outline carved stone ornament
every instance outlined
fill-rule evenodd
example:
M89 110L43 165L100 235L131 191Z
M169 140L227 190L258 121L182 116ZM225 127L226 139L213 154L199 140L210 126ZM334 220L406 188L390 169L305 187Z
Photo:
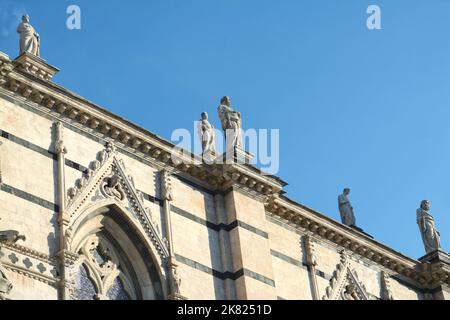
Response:
M125 198L125 194L120 184L120 177L116 174L114 174L110 177L105 178L101 188L102 193L107 197L110 197L115 198L120 201L124 200Z
M0 300L2 300L6 299L6 297L10 292L13 288L13 286L6 276L6 272L1 263L0 261Z
M55 152L58 154L62 153L65 154L67 153L67 150L65 146L64 147L63 132L64 127L63 124L60 122L56 122L55 127L56 125L56 133Z
M85 172L81 178L76 181L76 186L68 189L68 202L66 210L70 222L73 222L85 207L97 201L105 200L109 198L113 199L123 207L127 208L133 216L140 224L162 259L168 258L168 250L163 240L160 230L149 208L145 207L143 194L135 189L134 184L126 172L122 161L119 157L115 147L112 143L108 142L103 150L98 153L97 159L90 163L89 169ZM70 227L66 233L66 241L73 239L72 238ZM71 246L67 244L67 249Z
M165 170L164 169L161 173L161 197L163 200L172 201L173 201L173 197L172 186L169 172Z
M76 269L71 272L71 277L73 278L74 290L72 294L72 299L80 299L80 292L76 290L81 286L79 274L77 277L75 270L80 270L80 265L88 271L87 275L90 281L94 284L96 293L93 298L97 300L104 300L108 299L108 292L112 287L116 279L120 278L120 281L131 300L135 300L136 296L130 281L127 276L123 273L119 258L116 253L112 245L103 237L94 234L88 237L77 251L79 258L75 265Z
M350 265L344 253L341 253L341 261L334 272L329 285L326 289L326 294L322 298L322 300L370 300L369 295L367 294L365 286L359 281L356 271L350 268Z
M390 277L385 271L381 271L381 290L382 290L381 294L381 298L384 300L394 300L392 292L390 288Z
M26 237L18 233L20 232L13 230L9 230L7 231L0 231L0 244L6 244L10 245L13 244L20 240L26 241ZM6 295L8 295L13 288L12 283L7 279L6 272L0 261L0 300L6 299Z

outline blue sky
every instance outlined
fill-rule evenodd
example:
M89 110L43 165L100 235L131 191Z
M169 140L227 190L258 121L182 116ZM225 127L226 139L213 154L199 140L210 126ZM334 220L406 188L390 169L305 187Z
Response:
M424 251L415 218L415 211L423 199L429 198L445 250L450 248L450 93L450 0L415 1L313 0L189 0L120 1L116 0L76 1L32 0L0 0L0 50L14 57L18 54L18 39L15 30L20 14L26 11L42 39L41 56L50 63L61 68L55 82L168 139L175 128L193 129L193 123L203 111L208 111L215 127L221 126L215 111L222 95L231 95L235 108L244 113L244 128L280 128L280 177L290 184L286 189L289 197L338 220L337 196L346 185L352 189L350 198L355 209L357 224L380 241L414 258L422 257ZM82 30L66 29L66 7L71 4L79 5L82 12ZM366 8L372 4L380 5L382 14L382 30L368 30Z

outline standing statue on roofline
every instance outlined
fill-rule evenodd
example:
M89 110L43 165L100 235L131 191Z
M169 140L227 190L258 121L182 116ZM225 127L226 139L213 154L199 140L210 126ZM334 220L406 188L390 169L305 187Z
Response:
M32 54L39 57L40 55L40 37L33 27L30 23L30 17L27 15L22 15L22 23L18 24L17 31L20 36L20 54L23 54L25 52Z
M231 150L235 148L242 148L242 118L241 113L233 110L231 106L231 98L226 96L221 99L220 104L218 108L218 113L226 139L227 150Z
M215 133L214 128L208 120L208 115L205 111L201 114L201 118L197 125L198 127L198 133L201 141L202 147L202 155L204 160L210 160L214 158L216 154L215 143Z
M338 196L338 202L339 210L341 217L342 223L348 226L356 226L356 221L352 206L349 201L348 196L350 192L350 188L345 188L342 194Z
M440 235L436 228L434 218L429 214L430 206L430 202L427 200L423 200L420 205L416 212L417 216L417 221L424 245L427 254L434 251L441 249L440 239Z

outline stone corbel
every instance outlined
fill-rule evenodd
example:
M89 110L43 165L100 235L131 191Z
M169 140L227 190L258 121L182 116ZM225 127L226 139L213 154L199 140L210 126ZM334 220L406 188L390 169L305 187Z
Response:
M0 52L0 86L1 86L8 82L7 81L6 78L8 75L13 69L13 67L11 63L10 62L8 57L3 55Z
M304 246L306 254L306 260L310 270L309 271L309 275L311 284L312 296L314 300L320 300L320 299L316 274L316 270L317 262L315 253L314 246L309 235L305 235L307 236L304 236Z

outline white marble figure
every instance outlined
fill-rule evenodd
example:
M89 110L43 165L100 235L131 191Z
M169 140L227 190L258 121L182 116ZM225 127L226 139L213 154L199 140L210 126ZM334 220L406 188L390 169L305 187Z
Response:
M242 147L242 120L241 113L233 110L231 106L231 99L226 96L221 99L220 105L218 108L218 113L226 138L227 150L232 150L237 147Z
M355 216L353 212L353 208L349 201L348 196L350 192L350 188L345 188L342 194L338 196L338 202L339 210L341 217L342 223L348 226L356 226L356 221Z
M28 15L24 15L22 18L22 23L18 24L17 31L20 35L20 54L26 52L32 54L36 56L40 56L40 36L35 30L30 23L29 24L30 19Z
M417 216L417 222L420 230L426 253L432 252L441 248L440 239L440 235L436 228L434 219L429 213L430 207L430 203L426 199L421 202L420 208L416 210Z
M201 141L202 147L202 153L204 158L210 158L215 156L216 152L214 127L212 125L208 120L208 115L205 111L201 114L201 118L198 124L198 133Z

